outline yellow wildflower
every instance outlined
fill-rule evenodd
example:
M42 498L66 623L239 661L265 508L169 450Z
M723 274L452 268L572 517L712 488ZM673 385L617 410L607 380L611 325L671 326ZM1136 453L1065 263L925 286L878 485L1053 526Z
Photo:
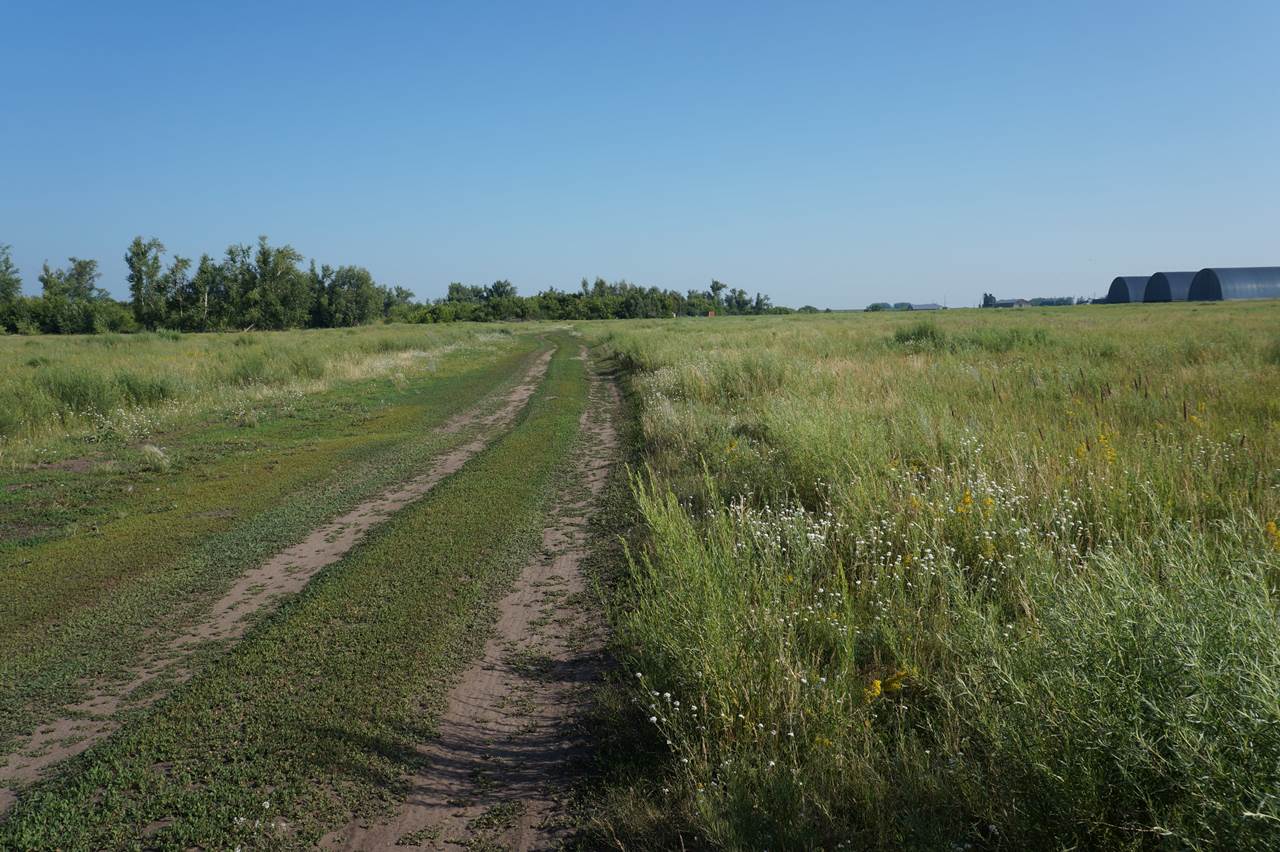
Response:
M883 691L893 693L901 690L904 682L907 678L909 673L904 669L899 669L883 683Z
M864 700L869 703L882 694L882 683L880 679L873 679L868 687L864 689Z
M1280 551L1280 527L1278 527L1276 521L1272 520L1267 522L1265 526L1265 532L1271 546L1275 550Z

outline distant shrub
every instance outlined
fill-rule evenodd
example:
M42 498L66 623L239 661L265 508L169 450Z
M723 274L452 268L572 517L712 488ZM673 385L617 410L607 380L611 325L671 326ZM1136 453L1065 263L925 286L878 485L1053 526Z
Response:
M947 341L946 334L931 321L923 321L897 328L894 333L893 340L898 345L921 349L940 349L944 347Z
M58 367L43 370L35 376L37 385L66 411L77 414L96 412L102 413L111 409L117 401L113 386L99 374Z
M302 379L314 380L322 378L325 373L325 365L322 359L309 352L301 351L293 354L289 360L289 369L293 376Z
M121 334L110 332L108 333L98 333L88 339L89 343L107 348L113 348L118 346L126 340Z
M268 378L268 366L264 355L256 354L241 356L234 361L229 373L228 378L231 383L242 386L265 383ZM237 338L237 345L240 345L241 338Z
M118 371L115 376L115 383L124 399L131 404L142 406L154 405L174 397L176 393L176 387L172 379L162 375L142 375L129 371Z

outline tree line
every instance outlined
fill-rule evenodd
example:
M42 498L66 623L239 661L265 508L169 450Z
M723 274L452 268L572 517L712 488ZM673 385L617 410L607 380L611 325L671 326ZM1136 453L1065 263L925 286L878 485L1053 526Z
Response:
M93 333L164 329L187 331L344 327L387 321L423 323L539 319L561 320L745 314L788 313L790 309L772 305L768 295L750 294L714 280L708 290L675 291L599 279L589 283L585 277L576 291L548 290L522 297L508 280L485 286L450 283L446 297L419 303L407 288L379 285L366 268L355 266L303 265L303 256L289 245L273 246L264 235L256 245L230 245L219 260L203 254L197 263L177 254L165 260L166 248L158 239L138 237L131 242L125 254L129 300L116 300L101 286L97 261L71 257L65 267L51 268L46 261L39 276L40 296L22 295L22 279L7 245L0 244L0 328L15 333Z

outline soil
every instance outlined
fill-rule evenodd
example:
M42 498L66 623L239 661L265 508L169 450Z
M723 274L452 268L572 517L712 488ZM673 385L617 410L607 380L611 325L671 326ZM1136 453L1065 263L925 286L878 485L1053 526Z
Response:
M526 565L510 593L498 604L498 621L481 657L450 691L437 738L418 747L424 768L409 780L407 798L394 817L377 822L353 822L324 839L326 848L353 850L384 848L497 848L521 850L557 848L570 838L573 828L566 811L566 796L591 749L581 725L592 685L603 667L603 625L597 608L591 604L582 570L588 519L604 488L617 454L618 439L613 423L619 395L614 384L593 377L590 402L581 422L582 440L574 459L574 482L560 496L543 534L544 552Z
M301 591L320 570L342 558L371 529L421 497L486 447L523 409L546 373L552 353L548 351L536 361L517 386L507 393L498 409L484 415L475 409L452 418L441 429L452 433L475 428L477 437L439 457L428 471L400 484L312 531L306 539L243 574L200 620L160 646L126 676L130 679L122 686L118 683L90 685L85 700L66 708L61 716L46 722L6 758L0 769L0 815L14 803L17 793L11 788L38 780L51 766L79 754L118 728L118 712L150 703L171 687L185 681L192 675L191 660L193 653L212 642L231 643L243 636L260 615L282 600ZM146 685L143 699L131 697Z

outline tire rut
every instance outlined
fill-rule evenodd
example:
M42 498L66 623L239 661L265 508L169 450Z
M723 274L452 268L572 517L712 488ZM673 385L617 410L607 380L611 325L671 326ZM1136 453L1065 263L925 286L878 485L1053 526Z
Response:
M319 571L341 559L372 529L424 495L490 444L499 432L510 426L535 392L547 370L554 350L547 350L533 363L518 385L505 394L495 411L485 404L448 420L441 428L447 434L475 430L475 438L437 457L428 471L395 486L313 530L302 542L290 547L241 575L200 619L169 640L128 673L128 683L91 684L83 701L65 708L63 714L40 725L36 731L9 754L0 768L0 816L10 808L18 796L13 787L37 781L57 764L86 750L120 727L119 712L145 706L194 674L193 656L211 643L230 643L241 638L262 612L301 591ZM134 696L141 691L146 694L139 700Z
M589 402L580 424L581 439L573 460L573 483L559 495L543 536L543 553L525 566L511 591L498 603L498 621L481 657L450 691L437 738L417 747L425 768L409 779L406 799L398 813L388 820L353 822L324 839L326 848L352 850L391 848L427 849L468 848L545 849L560 846L572 833L565 800L578 763L590 755L590 742L578 725L603 666L604 628L599 612L591 605L581 564L587 553L585 538L588 520L602 493L617 454L618 439L614 424L618 395L615 384L593 375Z

